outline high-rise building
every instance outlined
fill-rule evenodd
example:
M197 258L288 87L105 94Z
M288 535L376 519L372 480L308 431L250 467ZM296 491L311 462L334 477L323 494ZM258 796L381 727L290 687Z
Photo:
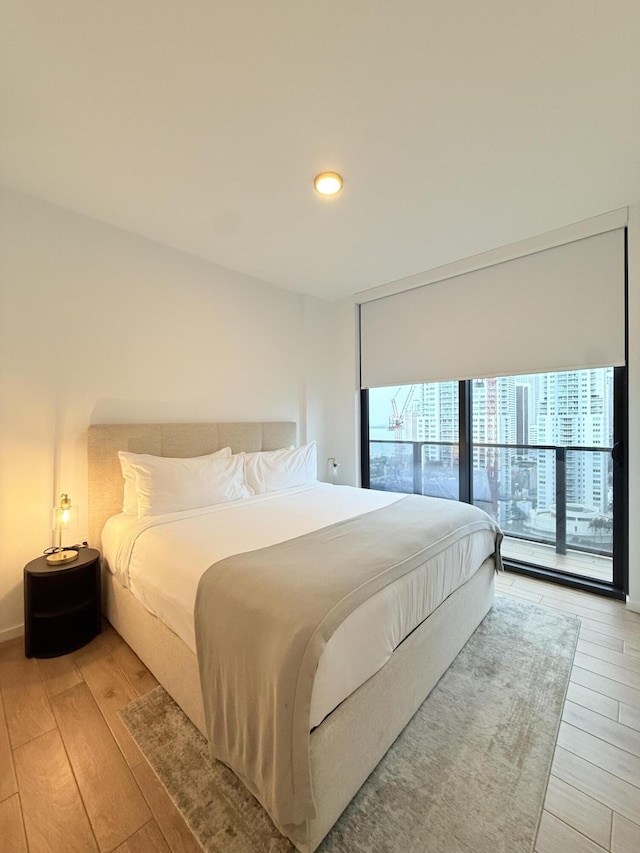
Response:
M528 445L530 442L529 429L529 419L530 411L529 404L531 393L531 386L527 384L516 384L516 410L515 414L516 420L516 443L519 445Z
M540 444L557 445L567 447L606 447L612 444L612 429L610 408L607 404L611 371L593 369L543 375L544 383L539 403L537 422L537 437ZM566 504L581 505L606 514L609 502L609 454L566 450ZM540 451L538 466L538 510L545 509L555 503L556 458L552 451Z
M613 446L613 369L588 370L477 379L471 381L471 412L473 480L473 501L492 515L506 529L522 533L531 528L553 540L555 527L553 507L556 502L556 447L575 448L566 450L565 475L565 499L568 520L571 511L575 520L574 541L587 541L594 533L589 526L594 518L601 527L611 516L611 463L609 453L579 449ZM395 389L373 389L370 397L377 411L388 411L388 424L373 435L379 442L371 456L382 460L375 475L383 483L393 475L393 489L413 490L416 447L408 442L421 442L421 478L423 493L458 498L458 476L459 386L456 381L405 386ZM607 536L598 531L602 544ZM567 541L573 533L567 525ZM551 449L535 449L546 444Z
M510 505L512 496L511 467L507 460L510 454L504 448L492 447L491 445L515 444L517 435L516 424L516 386L514 377L497 377L472 380L472 426L474 446L473 453L473 502L483 507L501 524L505 525L510 520Z

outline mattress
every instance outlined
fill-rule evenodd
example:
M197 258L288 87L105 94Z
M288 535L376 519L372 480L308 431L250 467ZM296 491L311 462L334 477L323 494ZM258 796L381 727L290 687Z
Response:
M102 535L103 552L109 569L151 613L158 617L195 652L193 613L199 579L209 566L224 558L281 542L393 503L404 495L320 483L204 508L137 520L122 514L109 518ZM342 701L385 664L397 646L454 590L466 581L495 550L495 537L488 531L475 532L376 594L350 615L329 640L318 664L311 706L311 727L315 727ZM453 512L457 503L447 501Z

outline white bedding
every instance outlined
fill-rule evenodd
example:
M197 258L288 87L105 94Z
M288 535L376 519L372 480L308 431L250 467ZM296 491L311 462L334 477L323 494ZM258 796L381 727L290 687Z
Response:
M194 605L199 579L209 566L228 556L265 547L390 504L404 495L319 483L178 513L136 519L122 514L109 518L102 535L103 554L111 571L149 611L171 628L195 654ZM319 724L337 705L385 664L398 644L452 592L473 574L495 550L494 536L488 531L478 531L369 599L341 625L326 646L317 669L311 708L311 728Z

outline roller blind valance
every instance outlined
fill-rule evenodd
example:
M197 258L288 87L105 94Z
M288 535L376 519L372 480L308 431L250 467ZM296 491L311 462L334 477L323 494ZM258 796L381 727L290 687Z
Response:
M361 372L363 388L371 387L622 365L625 361L625 228L620 228L362 304L361 309Z

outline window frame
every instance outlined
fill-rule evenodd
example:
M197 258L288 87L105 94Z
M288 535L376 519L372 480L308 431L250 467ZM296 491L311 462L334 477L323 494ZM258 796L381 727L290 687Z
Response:
M614 367L614 427L613 434L614 448L612 455L614 459L613 498L615 510L613 516L613 571L612 582L596 580L527 562L510 559L503 560L508 570L610 597L625 600L628 588L628 468L626 457L628 422L628 384L626 367ZM473 437L472 380L460 380L458 384L459 414L458 458L459 464L459 500L473 504ZM361 480L363 488L370 488L369 389L362 389L360 394L361 424L360 448L361 452Z

